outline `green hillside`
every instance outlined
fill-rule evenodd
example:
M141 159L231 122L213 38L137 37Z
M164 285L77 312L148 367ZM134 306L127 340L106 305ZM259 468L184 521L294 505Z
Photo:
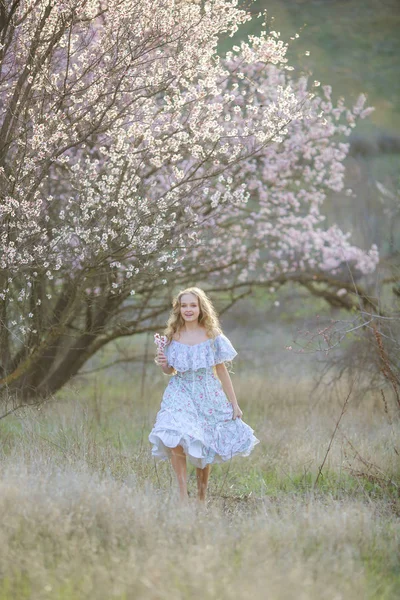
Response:
M363 92L367 94L369 104L376 107L376 111L361 127L364 132L376 126L400 132L400 6L399 0L258 0L252 4L243 0L240 4L255 13L261 10L267 10L267 20L270 28L280 31L283 39L288 40L294 33L300 33L300 38L292 42L289 56L292 64L298 65L305 71L310 70L315 78L326 84L332 85L336 97L343 95L349 103ZM247 33L254 32L261 23L261 19L255 19L248 27L240 30L239 37L244 37ZM230 39L225 41L224 46L231 43ZM306 51L310 51L310 56L305 56Z

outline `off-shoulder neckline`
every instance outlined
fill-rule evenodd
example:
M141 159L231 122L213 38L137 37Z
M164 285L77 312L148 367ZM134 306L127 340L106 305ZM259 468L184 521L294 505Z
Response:
M174 342L183 346L189 347L190 348L204 344L209 342L217 338L208 338L208 339L202 342L196 343L198 344L193 344L191 345L180 342L178 340L172 339L171 342ZM220 336L215 336L218 337Z

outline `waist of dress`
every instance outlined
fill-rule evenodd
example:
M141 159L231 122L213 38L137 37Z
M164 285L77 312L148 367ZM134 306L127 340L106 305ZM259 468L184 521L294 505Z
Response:
M194 370L190 369L182 372L178 371L177 370L175 376L179 378L186 379L202 381L205 377L209 377L216 378L215 372L213 367L208 367L206 368L202 368Z

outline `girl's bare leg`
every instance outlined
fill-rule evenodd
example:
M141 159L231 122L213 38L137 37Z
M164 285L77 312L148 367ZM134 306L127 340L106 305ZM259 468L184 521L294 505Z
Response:
M196 472L197 482L198 493L197 497L200 502L205 502L209 476L211 467L209 463L205 468L201 469L202 468L196 468Z
M177 477L179 488L180 500L186 502L188 498L187 487L187 471L186 456L182 446L178 445L177 447L171 449L171 462L174 470Z

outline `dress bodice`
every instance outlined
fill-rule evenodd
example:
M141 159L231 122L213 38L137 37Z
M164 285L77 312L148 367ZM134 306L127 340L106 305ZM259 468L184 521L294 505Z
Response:
M194 345L189 345L173 340L163 349L169 365L179 372L194 371L199 369L210 368L223 362L232 360L237 354L228 338L224 334L220 334L214 339L209 339Z

